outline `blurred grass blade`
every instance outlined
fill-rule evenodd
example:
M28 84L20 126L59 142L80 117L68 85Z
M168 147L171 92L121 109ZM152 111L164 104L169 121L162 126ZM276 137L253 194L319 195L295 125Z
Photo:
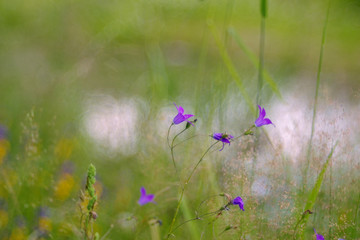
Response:
M152 218L149 222L150 229L151 235L151 240L159 240L161 239L160 234L160 225L157 220L153 219Z
M260 6L261 10L261 14L262 18L266 18L267 16L267 0L261 0L261 8Z
M198 239L200 238L200 234L197 225L196 221L191 221L190 223L189 221L187 225L188 229L188 236L192 238L189 239ZM180 207L185 219L190 219L193 217L188 205L187 200L187 199L184 195L183 201Z
M310 163L311 152L312 148L312 144L315 127L316 113L317 112L318 96L320 82L321 68L322 70L323 55L325 40L326 33L327 29L329 15L331 3L331 0L329 0L325 21L322 34L322 38L320 52L318 67L317 75L316 86L314 101L313 114L311 130L310 138L307 153L307 160L304 172L304 177L303 175L304 180L303 187L305 191L307 183L308 182L306 182L308 170Z
M244 84L242 80L238 74L225 48L225 47L220 38L213 23L209 23L208 25L210 28L212 33L215 40L215 42L220 52L222 58L227 68L233 79L236 83L249 108L254 115L256 114L256 110L253 103L250 98L244 86Z
M243 51L252 63L257 70L259 70L259 61L255 55L244 43L239 35L234 29L230 27L228 30L229 34L233 37L235 41L238 45ZM264 79L270 87L275 94L281 99L282 99L282 96L276 83L271 77L267 71L265 70L267 69L263 69L263 75Z
M308 198L307 202L305 206L304 211L309 210L311 211L313 208L319 193L325 174L328 166L332 157L334 150L336 147L338 143L337 141L336 143L332 148L328 156L326 161L321 170L318 176L314 186ZM303 216L302 224L302 228L300 232L301 234L302 239L304 239L304 233L303 228L305 227L309 217L309 214L307 214Z

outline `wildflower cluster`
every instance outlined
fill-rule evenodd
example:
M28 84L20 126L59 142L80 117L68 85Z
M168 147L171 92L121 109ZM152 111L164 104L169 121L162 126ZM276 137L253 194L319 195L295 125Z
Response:
M204 216L215 215L218 217L223 213L221 212L228 210L230 205L237 205L241 211L245 211L244 203L243 199L239 195L233 198L228 194L220 194L220 196L227 196L227 204L214 212L203 214L205 215L199 215L195 218L187 221L174 228L174 226L179 209L181 203L187 186L197 168L204 158L207 153L218 143L222 143L222 147L218 150L223 151L226 143L230 146L231 142L240 137L243 136L252 134L251 129L255 127L260 127L266 125L273 124L271 120L267 118L265 118L266 114L265 109L258 105L259 109L259 116L254 122L254 124L241 135L237 137L227 133L218 132L213 134L209 136L216 141L208 148L200 158L188 177L182 185L181 192L177 207L169 229L167 239L172 235L174 231L185 223L194 220L200 220ZM184 110L182 106L174 104L178 113L173 119L168 131L168 145L171 151L172 161L173 161L175 170L177 170L174 154L174 143L177 137L192 126L195 126L197 119L192 121L189 119L195 116L192 114L184 114ZM150 203L155 203L154 200L155 196L152 194L147 194L147 193L144 187L141 187L140 192L140 197L137 203L141 206ZM169 137L172 126L180 124L186 121L187 122L185 128L177 134L174 137L171 143L169 141ZM223 231L226 231L237 227L230 226Z

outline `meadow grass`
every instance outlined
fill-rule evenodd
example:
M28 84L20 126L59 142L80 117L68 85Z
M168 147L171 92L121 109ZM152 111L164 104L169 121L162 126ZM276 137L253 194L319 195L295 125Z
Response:
M0 47L0 125L8 130L0 139L0 239L85 239L109 239L164 239L171 233L171 239L314 239L313 227L327 239L360 239L359 223L360 187L358 138L359 65L358 61L360 32L354 30L360 23L356 1L333 1L329 18L328 1L277 2L259 1L163 1L65 1L59 2L35 1L26 2L12 1L0 6L2 43ZM208 135L224 131L237 137L253 124L258 115L256 103L267 109L267 116L274 121L276 128L269 125L232 142L221 151L215 146L202 158L208 147L217 142ZM168 128L177 112L172 102L183 105L187 113L193 113L199 121L175 139L173 148L168 148L166 137ZM96 168L96 182L91 181L96 193L96 203L87 208L92 189L81 206L81 192L89 189L87 174L91 162ZM290 86L299 86L315 72L317 67L316 85L304 91L292 91ZM140 206L138 202L142 185L156 202ZM241 196L244 201L244 212L236 205L229 205L228 195L232 197ZM170 140L185 128L184 123L171 128ZM307 116L296 122L297 108ZM279 106L289 106L287 113L277 111ZM306 102L307 92L311 92L312 102ZM350 96L344 101L339 101L344 94ZM286 147L295 140L292 149ZM327 12L324 24L324 8Z

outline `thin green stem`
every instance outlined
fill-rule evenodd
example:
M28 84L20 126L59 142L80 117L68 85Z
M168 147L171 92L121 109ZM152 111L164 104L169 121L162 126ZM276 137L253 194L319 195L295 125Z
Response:
M198 136L201 136L199 135L194 135L190 137L185 139L186 140L181 141L173 146L173 148L174 148L179 145L183 143L188 140L189 140Z
M264 59L265 40L265 17L262 17L261 19L260 36L260 40L259 63L258 79L258 83L257 100L256 98L257 105L261 105L262 96L263 80Z
M191 219L189 219L183 222L174 228L172 232L173 232L183 225L189 222L197 220L202 220L202 216L203 217L219 213L219 212L223 211L223 208L220 209L212 212L206 213L204 214Z
M171 147L169 142L169 138L171 127L175 124L173 123L172 123L169 128L167 134L167 143L169 147L170 149Z
M175 160L174 155L174 142L179 135L183 133L183 132L187 130L187 128L184 128L183 130L176 135L173 139L170 147L173 164L176 172L177 174L177 169ZM169 129L170 131L170 128Z
M180 205L182 201L186 187L188 184L190 180L198 166L201 162L205 156L213 146L217 144L220 141L217 141L214 143L207 149L199 160L198 162L185 182L182 188L180 196L176 210L170 226L169 231L167 236L167 240L169 238L172 233L173 228L177 215L179 211Z
M233 138L232 141L236 140L237 139L246 135L250 135L250 131L256 126L254 125L251 126L251 127L247 129L244 133L238 136Z
M214 143L207 149L199 160L197 164L196 164L188 178L185 183L185 187L188 184L192 176L196 170L199 165L202 161L205 156L213 146L214 146L218 143L220 142L218 141L217 141Z
M307 157L304 175L303 178L304 178L303 191L305 191L307 183L307 176L310 163L311 154L313 138L315 127L315 123L317 110L318 100L318 95L320 83L320 79L322 67L323 57L324 48L326 36L327 27L328 23L329 15L331 4L331 0L329 0L328 7L327 11L324 25L322 35L320 54L318 66L316 85L314 101L313 114L311 129L311 131L309 143L307 151Z

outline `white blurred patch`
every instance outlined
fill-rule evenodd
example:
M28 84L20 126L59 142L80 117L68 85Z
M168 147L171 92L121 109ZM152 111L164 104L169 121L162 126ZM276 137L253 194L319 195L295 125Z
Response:
M254 196L259 197L265 197L270 194L271 188L268 177L260 176L254 181L251 187L251 191Z
M302 86L298 86L290 91L284 96L284 101L276 101L268 106L264 105L267 111L267 115L277 127L266 127L273 142L277 145L282 147L284 153L291 158L294 162L305 155L306 153L310 138L313 113L313 97L307 88ZM338 147L340 149L349 146L355 146L359 145L357 138L359 133L357 125L360 121L360 115L359 106L351 105L347 100L332 95L330 100L323 99L327 96L319 96L315 125L315 129L313 139L313 147L318 153L320 149L326 153L328 153L337 140L340 140Z
M87 134L94 140L99 149L104 149L109 154L113 154L120 153L126 155L130 155L136 152L138 140L138 134L137 125L139 116L136 101L132 99L124 99L118 100L108 95L92 96L87 102L85 115L84 119L84 123Z

